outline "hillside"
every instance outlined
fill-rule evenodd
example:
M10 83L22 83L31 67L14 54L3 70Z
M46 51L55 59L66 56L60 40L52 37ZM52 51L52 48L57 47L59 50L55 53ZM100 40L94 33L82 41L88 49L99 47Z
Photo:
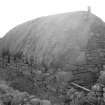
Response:
M35 58L37 58L37 62L42 63L40 62L45 62L47 66L55 66L57 65L61 67L67 66L67 64L72 65L72 64L81 63L85 63L85 53L84 49L87 47L88 41L96 32L99 27L101 26L104 31L105 27L105 26L103 21L96 16L90 13L83 11L79 12L77 12L60 14L49 16L43 17L33 20L27 22L19 25L14 28L7 33L3 38L0 43L1 43L1 47L2 51L5 49L10 49L8 50L12 53L16 53L20 51L22 51L25 55L29 57L31 56Z
M105 69L105 23L99 18L90 12L80 11L81 12L76 12L60 14L49 16L41 17L37 19L28 21L28 22L19 25L10 30L0 41L0 82L0 102L2 101L5 105L6 100L6 105L11 103L15 103L20 102L17 105L24 103L24 97L21 96L27 96L26 99L28 99L28 102L25 102L24 105L34 105L31 103L31 99L28 98L34 95L34 101L36 105L36 97L40 101L41 105L78 105L79 103L87 101L89 91L93 85L97 83L100 77L105 74L103 70ZM42 104L42 99L46 99L49 104ZM7 101L7 100L12 94L12 98ZM19 101L18 98L22 98ZM101 70L101 75L99 74ZM4 97L4 100L1 98ZM105 98L101 97L103 99ZM86 100L83 99L86 98ZM2 83L3 80L3 85ZM12 86L12 91L11 89ZM84 104L79 104L82 105Z

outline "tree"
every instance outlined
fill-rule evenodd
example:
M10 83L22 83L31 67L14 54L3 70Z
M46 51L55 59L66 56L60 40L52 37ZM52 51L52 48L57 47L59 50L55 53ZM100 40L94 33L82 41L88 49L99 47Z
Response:
M31 56L30 55L28 64L31 70L31 75L33 72L33 70L32 70L34 63L34 58L35 57Z
M4 67L6 63L11 63L10 62L10 59L11 55L9 49L3 49L1 53L2 59L2 66ZM6 59L6 62L5 61Z
M22 51L15 53L14 56L14 60L21 59L22 59L23 53Z

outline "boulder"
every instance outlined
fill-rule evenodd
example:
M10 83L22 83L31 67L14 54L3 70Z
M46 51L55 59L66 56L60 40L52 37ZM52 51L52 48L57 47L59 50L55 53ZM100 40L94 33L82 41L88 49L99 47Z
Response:
M16 54L18 52L23 52L23 53L30 61L30 58L35 58L35 59L38 64L43 64L47 66L45 67L62 67L66 68L69 64L69 68L70 67L75 64L82 64L86 63L86 58L85 54L86 52L86 48L94 48L96 47L96 43L94 39L93 40L93 36L97 35L101 37L101 35L105 35L105 25L103 21L98 17L91 13L84 11L78 11L76 12L65 13L49 16L41 17L37 19L26 22L15 27L8 32L0 41L0 51L1 53L6 51L9 50L12 54ZM96 62L96 58L95 61L93 62Z
M41 105L52 105L50 101L48 100L41 100Z
M30 104L33 105L40 105L41 101L39 98L34 98L30 100Z

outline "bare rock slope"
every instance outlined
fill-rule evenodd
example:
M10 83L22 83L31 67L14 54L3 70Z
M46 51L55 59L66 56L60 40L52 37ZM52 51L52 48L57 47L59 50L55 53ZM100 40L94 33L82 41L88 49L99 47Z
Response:
M85 63L86 59L85 54L86 54L85 50L89 44L89 40L95 35L98 33L99 35L100 36L105 33L105 25L103 21L99 18L93 14L88 12L82 11L78 12L76 12L60 14L49 16L42 17L34 20L29 21L25 23L21 24L17 26L11 30L2 38L0 42L1 50L6 49L10 49L8 50L12 53L16 53L20 51L22 51L25 55L29 57L32 56L37 59L39 63L44 61L48 66L55 65L55 64L65 66L74 64L79 63ZM95 48L95 43L96 42L92 41L92 44Z

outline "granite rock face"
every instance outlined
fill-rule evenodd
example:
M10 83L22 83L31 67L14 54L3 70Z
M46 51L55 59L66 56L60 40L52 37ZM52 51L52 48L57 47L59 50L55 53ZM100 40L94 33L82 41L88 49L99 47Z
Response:
M7 33L1 40L0 43L1 51L8 49L13 54L21 51L24 54L28 57L32 57L36 59L37 58L38 63L44 62L48 67L53 66L63 67L65 68L75 64L83 64L87 62L87 57L88 55L88 60L90 63L90 60L94 58L94 61L91 62L96 62L99 58L95 57L97 56L97 49L101 49L100 50L104 49L104 41L105 29L105 25L103 21L99 18L93 14L88 12L82 11L79 12L77 12L67 13L55 15L43 17L33 20L27 22L19 25L14 28ZM104 40L101 43L100 40ZM96 56L93 54L95 52ZM96 41L99 40L98 42Z

